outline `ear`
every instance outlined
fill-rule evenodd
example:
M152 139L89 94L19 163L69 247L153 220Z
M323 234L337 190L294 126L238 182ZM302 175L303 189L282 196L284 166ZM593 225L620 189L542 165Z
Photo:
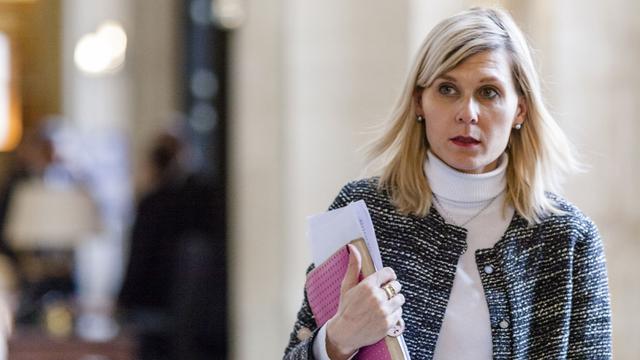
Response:
M525 121L527 113L527 105L524 96L519 96L518 98L518 102L515 119L514 120L514 125L517 123L521 124Z

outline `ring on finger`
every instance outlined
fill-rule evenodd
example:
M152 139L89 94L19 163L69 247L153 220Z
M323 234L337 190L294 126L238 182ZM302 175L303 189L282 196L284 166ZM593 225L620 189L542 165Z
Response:
M388 301L389 300L394 297L397 293L395 289L391 284L392 283L387 283L386 285L382 286L382 288L385 292L387 296Z

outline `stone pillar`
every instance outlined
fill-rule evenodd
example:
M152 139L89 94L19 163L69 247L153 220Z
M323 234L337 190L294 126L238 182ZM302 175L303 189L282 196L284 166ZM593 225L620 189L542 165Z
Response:
M119 72L102 76L88 76L76 68L73 56L77 41L85 34L94 32L106 20L118 21L130 34L130 3L126 0L100 0L87 2L83 0L63 0L62 40L63 54L62 58L63 88L63 111L65 120L72 124L76 135L69 137L65 146L78 146L72 154L85 160L83 167L84 175L91 180L87 184L101 211L104 227L100 233L93 237L85 239L76 251L76 273L79 301L83 315L78 322L78 335L99 341L114 335L113 323L97 322L92 315L97 315L102 319L109 313L120 284L123 266L123 241L126 234L130 195L127 162L128 157L126 136L130 127L131 115L131 78L127 62ZM110 176L101 176L107 171Z
M129 68L125 62L125 68L116 74L97 77L86 76L77 69L74 63L73 56L76 43L82 35L96 31L99 25L106 20L114 20L123 24L125 30L129 30L130 19L129 2L125 0L101 0L88 2L81 0L63 0L63 84L64 92L63 107L65 115L73 122L86 131L96 131L100 129L115 129L127 131L131 116L131 88Z
M281 23L283 19L281 0L246 0L245 4L247 13L246 22L231 37L229 82L230 86L229 157L229 241L228 254L231 321L230 359L256 359L279 358L285 345L284 334L279 331L282 325L280 300L281 284L280 262L289 260L283 255L282 207L283 153L284 149L282 140L283 112L282 80L283 76Z
M247 21L234 38L231 64L235 64L230 83L236 84L233 97L231 135L231 193L232 205L231 244L233 324L232 338L242 342L233 345L233 359L280 358L302 300L305 271L310 262L310 251L305 236L306 216L326 209L344 183L359 176L363 168L363 154L356 151L371 138L365 134L369 127L385 119L401 87L407 64L406 4L381 0L348 2L334 0L321 2L273 1L246 1Z
M334 0L319 2L289 1L286 10L284 63L284 153L283 204L286 245L283 250L289 261L282 262L284 313L285 325L290 328L296 310L300 304L305 269L310 262L310 251L305 236L306 216L324 211L347 181L357 178L362 174L364 153L357 151L372 138L367 132L374 125L386 119L398 94L405 76L407 60L407 8L405 2L370 1L365 3Z

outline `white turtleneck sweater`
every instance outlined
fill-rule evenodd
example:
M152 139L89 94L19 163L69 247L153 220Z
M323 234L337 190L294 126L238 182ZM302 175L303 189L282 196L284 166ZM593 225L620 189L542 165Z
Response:
M501 237L506 230L514 212L511 206L503 213L503 208L506 186L506 169L508 162L508 156L503 154L496 169L490 172L481 174L466 174L453 169L430 152L425 162L424 170L432 191L439 200L432 203L447 223L464 226L467 230L467 250L459 260L450 297L438 339L434 355L434 360L461 359L492 359L492 341L488 307L486 302L478 268L475 261L475 250L492 247ZM313 351L316 358L323 360L330 360L326 352L326 327L322 326L314 342Z
M468 174L457 171L429 152L425 167L425 172L433 193L438 197L439 203L434 201L434 205L446 222L456 225L461 225L477 214L479 214L464 226L467 230L467 250L459 259L451 293L438 339L434 355L434 360L455 359L493 359L492 340L488 308L475 258L476 249L490 248L503 236L515 211L510 206L504 214L503 209L506 186L506 171L508 157L505 153L500 159L497 168L491 172L480 174Z

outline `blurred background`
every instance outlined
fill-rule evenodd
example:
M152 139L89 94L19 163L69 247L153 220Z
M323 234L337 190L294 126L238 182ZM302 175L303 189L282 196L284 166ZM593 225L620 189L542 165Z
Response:
M10 359L180 359L281 359L302 297L304 272L311 259L305 236L305 216L324 211L345 181L361 177L364 157L360 149L371 137L370 128L387 118L420 41L438 20L474 5L497 5L509 10L531 40L551 110L580 151L590 170L569 179L565 195L595 220L601 230L607 252L614 317L614 351L616 359L638 359L640 346L634 334L639 314L640 190L635 183L640 174L640 123L635 118L640 111L640 2L631 1L586 2L574 0L530 1L327 0L319 2L273 0L0 0L0 332L7 340L0 349Z

